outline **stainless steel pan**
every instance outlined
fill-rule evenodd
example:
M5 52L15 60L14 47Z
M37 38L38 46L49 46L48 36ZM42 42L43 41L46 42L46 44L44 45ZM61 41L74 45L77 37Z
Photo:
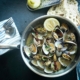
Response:
M74 68L77 64L79 60L80 54L80 48L79 50L80 46L80 35L79 31L75 25L74 26L74 22L72 22L69 20L65 18L57 16L49 16L45 15L40 17L39 17L31 22L26 28L23 33L21 41L20 49L22 58L23 60L30 70L31 70L35 73L41 76L48 77L58 77L66 74L72 70L74 69ZM77 42L78 47L75 60L72 62L72 64L63 71L58 73L49 74L45 74L45 73L40 71L40 70L37 69L32 66L31 65L29 62L30 61L29 58L27 58L24 54L23 50L23 46L25 45L28 34L31 32L31 27L35 27L37 24L42 23L43 23L46 18L51 18L49 17L53 17L57 19L61 22L67 23L70 29L74 32L76 36Z

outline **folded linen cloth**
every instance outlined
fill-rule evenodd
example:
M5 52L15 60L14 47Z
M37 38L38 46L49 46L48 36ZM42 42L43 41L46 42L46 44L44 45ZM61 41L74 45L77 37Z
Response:
M8 38L4 39L5 35L5 30L0 31L0 43L6 44L10 45L8 44L13 45L14 44L19 45L20 43L21 38L18 30L12 17L11 18L13 21L12 25L11 23L12 27L14 27L16 31L16 35L15 33L14 37L10 38L6 39ZM0 55L1 55L11 50L12 49L0 49ZM8 21L8 19L1 21L0 24L0 29L2 29L4 24L4 23ZM10 19L10 18L9 17L9 19Z

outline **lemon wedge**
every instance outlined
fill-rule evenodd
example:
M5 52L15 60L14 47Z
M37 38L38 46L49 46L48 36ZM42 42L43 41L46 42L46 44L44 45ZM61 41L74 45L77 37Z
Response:
M49 18L45 20L44 23L44 28L48 31L53 31L56 26L60 26L60 24L58 20L54 18Z
M28 0L27 3L29 7L34 9L40 6L41 0Z

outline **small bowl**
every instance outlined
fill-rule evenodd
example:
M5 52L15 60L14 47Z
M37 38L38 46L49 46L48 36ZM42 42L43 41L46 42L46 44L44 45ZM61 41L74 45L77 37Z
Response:
M68 73L72 70L74 69L78 62L80 57L80 48L79 50L80 46L80 39L79 41L80 37L80 34L78 28L77 30L77 26L75 26L74 22L72 22L69 20L63 17L58 16L54 16L45 15L41 16L32 21L25 29L22 36L20 50L21 50L21 54L22 58L26 65L27 66L29 66L27 67L35 73L41 76L45 77L49 77L50 78L62 76ZM40 70L30 64L30 62L29 58L24 55L23 46L25 45L26 41L26 39L31 30L31 27L34 27L40 23L43 23L45 19L47 19L48 18L55 18L59 20L61 24L61 22L62 22L66 23L69 27L70 30L76 35L76 39L78 48L76 54L76 56L73 62L65 69L61 71L55 73L47 74Z

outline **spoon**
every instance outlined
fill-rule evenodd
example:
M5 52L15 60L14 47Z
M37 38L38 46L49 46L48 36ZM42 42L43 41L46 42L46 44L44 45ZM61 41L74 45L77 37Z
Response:
M5 36L0 42L3 42L7 39L14 37L16 33L16 31L14 27L10 26L9 28L5 30Z
M16 32L15 28L10 25L8 29L6 29L5 34L5 38L11 38L15 36Z

